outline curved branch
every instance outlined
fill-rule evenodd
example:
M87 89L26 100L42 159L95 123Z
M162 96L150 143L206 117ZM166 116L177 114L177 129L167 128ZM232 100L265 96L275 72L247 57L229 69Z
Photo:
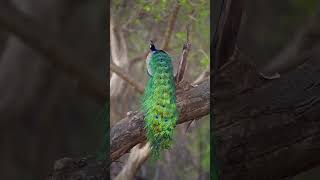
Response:
M151 151L149 142L148 144L147 142L143 147L139 147L143 144L139 144L132 148L130 154L128 158L128 160L125 165L115 179L116 180L124 180L133 179L133 178L138 170L139 170L142 164L146 161L149 156Z

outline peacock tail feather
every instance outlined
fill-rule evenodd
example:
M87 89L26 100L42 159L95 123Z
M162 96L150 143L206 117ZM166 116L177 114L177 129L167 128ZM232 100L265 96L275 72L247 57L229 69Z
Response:
M173 72L173 66L171 62L171 58L168 54L161 50L157 50L152 53L147 65L150 70L152 74L149 79L146 86L142 106L142 111L144 112L146 125L145 126L147 133L147 139L151 146L151 150L153 158L158 159L160 154L161 150L165 149L169 149L171 147L174 130L178 118L178 114L176 102L176 92L174 79Z

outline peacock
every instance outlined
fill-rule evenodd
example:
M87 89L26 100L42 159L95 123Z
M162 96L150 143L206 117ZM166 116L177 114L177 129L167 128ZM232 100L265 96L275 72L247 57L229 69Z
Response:
M149 78L144 92L142 106L142 111L145 116L145 123L146 133L147 139L151 146L151 152L153 159L159 159L160 152L165 149L170 149L172 142L174 131L178 118L178 113L176 99L176 90L174 78L173 71L172 59L169 54L162 50L157 50L153 42L151 40L150 45L150 52L146 59L147 71Z

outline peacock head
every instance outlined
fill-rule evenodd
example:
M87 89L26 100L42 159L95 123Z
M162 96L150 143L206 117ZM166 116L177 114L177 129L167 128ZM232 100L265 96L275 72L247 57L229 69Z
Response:
M152 56L157 54L160 53L160 54L163 53L167 55L168 56L169 56L166 52L162 50L158 50L155 46L153 41L151 39L150 41L150 45L149 47L151 52L148 55L146 59L147 68L147 72L150 77L152 76L152 71L149 63L150 63ZM161 61L163 60L161 59L160 59Z
M153 52L157 51L157 50L152 40L150 40L150 50Z

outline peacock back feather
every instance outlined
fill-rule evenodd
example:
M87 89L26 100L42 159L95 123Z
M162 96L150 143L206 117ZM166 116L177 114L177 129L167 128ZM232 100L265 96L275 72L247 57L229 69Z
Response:
M165 52L161 50L154 50L149 56L147 62L148 70L150 77L148 81L145 89L145 93L143 99L142 109L145 115L146 128L147 134L147 138L151 146L152 154L154 158L158 159L161 150L165 149L169 149L171 147L174 130L178 118L178 114L176 102L176 92L174 79L173 72L173 66L171 61L171 57Z

